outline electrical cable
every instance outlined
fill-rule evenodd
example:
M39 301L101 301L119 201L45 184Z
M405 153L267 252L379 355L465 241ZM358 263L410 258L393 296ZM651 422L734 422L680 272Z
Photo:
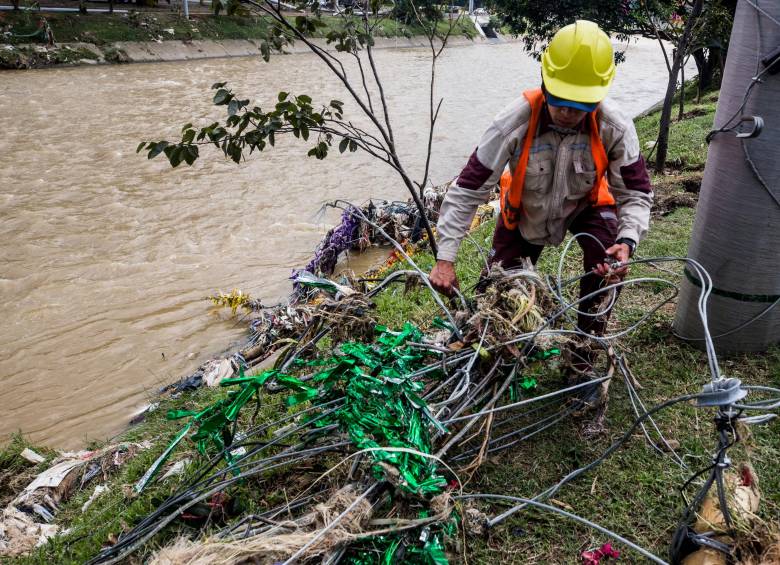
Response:
M467 494L454 497L459 500L463 500L481 498L487 498L517 502L562 515L597 530L606 535L626 545L652 561L662 565L669 565L668 563L659 558L640 546L612 531L586 519L562 509L539 502L537 500L505 495L484 494L481 493L477 494Z
M641 422L653 414L676 404L697 398L697 394L687 394L666 401L658 405L645 412L641 417L637 418L625 433L602 453L599 457L590 463L571 472L565 476L556 484L534 497L534 500L551 497L564 485L582 474L587 472L598 465L606 459L616 450L621 446L628 441ZM488 527L493 527L524 508L526 504L521 504L508 510L488 521Z

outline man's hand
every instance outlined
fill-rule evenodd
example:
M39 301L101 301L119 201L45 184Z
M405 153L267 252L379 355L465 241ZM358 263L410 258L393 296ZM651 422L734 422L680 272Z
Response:
M434 289L448 296L452 296L454 289L459 288L459 285L455 271L453 262L442 260L438 260L431 272L429 278L430 282Z
M605 278L622 277L628 273L628 266L623 264L630 259L630 249L628 245L624 243L618 243L605 250L606 254L622 264L615 269L608 263L602 263L597 265L594 270L597 274Z

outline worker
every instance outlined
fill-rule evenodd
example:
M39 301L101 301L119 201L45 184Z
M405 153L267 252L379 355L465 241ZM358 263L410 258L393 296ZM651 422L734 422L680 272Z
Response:
M576 239L584 254L583 264L586 274L580 281L580 297L596 291L608 281L620 280L628 272L625 265L647 232L653 195L634 124L617 109L614 103L605 99L615 74L613 49L609 37L593 22L580 20L557 31L541 58L542 87L525 91L496 116L443 201L437 226L438 236L438 257L429 281L440 293L451 294L458 284L454 266L457 251L479 205L487 202L500 183L500 207L489 262L507 269L519 267L526 258L535 264L545 245L559 245L568 231L581 235ZM603 336L607 316L594 317L578 314L578 327L582 332ZM593 312L601 301L599 295L578 305L583 312Z

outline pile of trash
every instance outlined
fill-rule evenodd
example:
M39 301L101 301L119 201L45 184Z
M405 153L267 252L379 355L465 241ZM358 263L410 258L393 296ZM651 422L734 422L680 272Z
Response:
M229 293L218 293L209 298L215 305L230 308L234 315L240 307L248 312L251 335L245 346L229 358L210 359L189 375L163 388L160 393L175 395L204 386L217 386L222 379L238 374L240 367L263 361L294 343L304 327L318 325L322 318L340 321L331 325L335 338L370 334L374 323L369 314L372 306L356 297L345 302L342 298L369 291L366 283L351 279L344 279L339 283L326 278L334 273L338 260L346 252L362 252L373 246L388 246L382 231L404 244L410 253L427 244L419 212L410 198L407 202L370 200L360 208L361 214L357 216L350 204L344 210L339 224L327 232L315 250L311 260L304 269L294 271L291 277L295 288L286 301L279 305L267 307L259 300L236 289ZM436 187L429 187L424 190L423 200L428 221L434 223L449 184ZM381 276L400 260L397 253L391 251L383 263L364 275L365 279ZM481 208L472 228L493 217L495 208L488 206ZM144 419L141 412L133 423Z
M340 228L329 233L309 270L294 273L295 293L287 303L269 308L251 301L252 341L233 356L211 360L164 392L177 396L205 384L228 391L212 404L196 410L169 410L165 417L182 425L132 489L137 496L166 468L189 467L175 491L91 560L90 564L122 562L140 551L149 556L149 543L173 523L187 524L189 532L151 555L151 562L161 565L185 563L402 563L446 565L464 536L484 534L530 506L580 521L656 563L664 560L617 534L547 503L563 486L588 472L641 431L650 446L665 457L681 459L652 419L656 411L693 400L717 408L719 437L715 463L693 476L710 476L682 514L674 561L692 565L710 550L734 556L740 541L732 525L737 519L750 528L757 503L757 480L753 474L732 475L725 453L738 439L735 429L771 420L776 398L738 405L734 399L713 404L711 389L673 399L648 410L641 401L638 383L611 337L580 333L566 314L576 308L563 297L570 281L542 279L531 265L509 270L497 265L488 268L473 295L445 303L435 293L431 296L442 312L421 326L408 323L394 329L377 324L373 299L397 283L428 282L408 251L416 229L412 216L387 207L381 215L369 205L361 209L345 205ZM608 385L615 378L624 384L637 420L600 456L529 498L464 491L470 480L489 457L513 448L568 419L579 418L583 425L603 419ZM63 497L58 492L86 488L88 481L111 472L119 446L59 461L50 471L56 479L35 482L10 504L5 523L12 524L15 547L29 547L57 532L49 522ZM385 266L374 280L334 282L322 276L344 247L372 241L379 234L390 241L411 270ZM582 552L582 561L594 565L621 554L609 542ZM570 361L587 349L591 371L575 370ZM225 305L247 306L251 299L237 295L224 299ZM184 443L194 446L198 457L184 459L179 452ZM726 527L711 531L719 513ZM709 512L709 530L696 518ZM731 380L741 399L748 393ZM745 416L748 410L761 410L760 416ZM0 541L10 539L5 524Z
M343 211L340 223L329 231L315 250L314 256L304 269L311 274L322 276L333 275L339 256L346 251L362 252L372 246L385 246L389 244L382 232L386 233L395 241L415 244L423 240L425 233L419 212L414 202L410 199L405 202L391 201L371 201L361 207L362 215L357 215L349 204ZM440 207L449 185L425 188L422 199L428 221L435 225Z
M195 444L210 472L168 499L141 524L95 558L95 563L126 556L145 536L187 512L193 506L229 492L231 486L247 480L259 491L279 481L287 481L289 501L248 516L226 516L226 525L200 542L179 541L156 556L157 563L179 563L195 557L237 563L250 557L258 562L286 559L326 559L339 552L351 563L367 562L380 550L390 561L402 550L412 563L446 563L445 539L458 529L454 496L462 490L461 471L473 472L489 454L510 445L513 425L527 418L521 411L509 411L481 422L482 411L513 400L533 403L537 386L511 365L515 355L495 335L485 338L495 310L482 316L476 310L471 317L473 327L463 335L477 335L477 341L458 341L446 322L437 319L428 333L409 323L396 330L374 324L369 336L353 330L350 340L334 340L333 348L321 350L314 346L345 322L331 313L358 305L366 311L354 318L366 318L371 309L371 293L341 293L338 299L329 294L339 290L306 277L304 284L316 284L322 298L296 327L300 334L293 347L277 360L275 367L253 372L243 365L218 384L231 390L227 396L199 412L168 412L169 419L186 419L181 429L136 487L140 493L186 437ZM501 271L502 283L515 296L536 290L541 280L532 272ZM566 401L547 410L532 409L527 417L530 428L546 426L552 415L566 412ZM279 420L259 423L248 416L264 406L279 406ZM547 363L560 356L560 349L549 351L535 350L525 362L528 366ZM302 470L317 462L329 465L320 472ZM549 339L563 347L571 339L563 337ZM577 402L564 391L559 397ZM286 509L296 508L293 518Z
M50 462L50 466L34 478L0 513L0 556L15 556L24 554L62 532L60 527L52 523L62 504L71 498L77 492L94 487L93 493L82 506L82 512L86 511L95 500L109 489L105 484L122 465L140 451L150 448L151 442L138 443L123 443L113 444L94 451L64 452ZM46 458L28 448L19 455L33 466L45 463Z

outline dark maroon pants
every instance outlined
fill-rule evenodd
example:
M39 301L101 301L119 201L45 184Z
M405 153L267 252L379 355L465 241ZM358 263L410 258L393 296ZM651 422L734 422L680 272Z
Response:
M591 271L595 266L604 262L605 256L604 250L615 243L618 229L616 211L614 206L588 207L577 216L568 229L572 234L585 233L594 236L598 242L587 236L576 238L583 253L583 268L587 275L580 280L580 298L597 290L605 284L603 278ZM523 258L529 258L535 265L545 246L533 244L525 240L518 229L512 230L505 227L500 215L494 233L493 245L490 255L490 264L500 262L504 268L514 268L519 266ZM603 335L609 314L595 318L578 314L578 326L580 330L596 335ZM577 308L585 312L594 312L604 295L597 295L579 304Z

